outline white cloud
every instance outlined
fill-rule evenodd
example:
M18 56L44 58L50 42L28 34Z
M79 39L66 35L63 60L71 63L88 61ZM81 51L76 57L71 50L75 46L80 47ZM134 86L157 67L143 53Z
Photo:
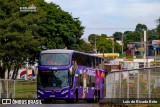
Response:
M82 22L82 25L86 27L84 37L88 36L88 34L93 33L104 33L104 32L109 35L111 35L116 31L134 30L136 25L139 23L145 24L150 28L154 28L156 25L155 21L160 15L159 16L160 4L160 0L112 0L64 0L46 0L47 2L51 2L51 1L59 5L64 10L70 12L68 13L72 13L73 17L79 17ZM110 30L112 29L110 28L116 28L114 29ZM91 29L91 28L95 28L96 29ZM99 29L102 28L104 29ZM122 29L125 28L127 29Z

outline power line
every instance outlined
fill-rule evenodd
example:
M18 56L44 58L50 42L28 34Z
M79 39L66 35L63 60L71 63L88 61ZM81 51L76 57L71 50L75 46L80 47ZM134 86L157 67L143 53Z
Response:
M95 28L85 27L85 29L134 29L135 30L137 28ZM156 29L154 28L147 28L150 29Z

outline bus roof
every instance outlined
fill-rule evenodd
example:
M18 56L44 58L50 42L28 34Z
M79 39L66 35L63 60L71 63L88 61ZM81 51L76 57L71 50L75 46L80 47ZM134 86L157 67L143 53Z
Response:
M73 52L80 53L86 55L92 56L100 58L103 58L99 56L97 56L93 54L86 53L73 50L61 49L52 49L50 50L45 50L41 52L42 54L45 53L67 53L72 54Z
M45 50L40 53L73 53L74 51L75 50L71 50L61 49L53 49L49 50Z

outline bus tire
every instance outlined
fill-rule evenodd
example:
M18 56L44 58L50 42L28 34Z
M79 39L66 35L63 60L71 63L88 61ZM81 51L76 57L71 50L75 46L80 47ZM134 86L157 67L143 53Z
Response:
M99 95L100 91L98 89L98 93L96 89L94 97L94 102L97 103L99 102L100 94Z
M68 103L76 103L78 100L78 90L76 90L74 94L74 98L73 99L69 99L65 100L67 104Z
M52 99L44 99L44 103L47 104L48 104L52 103Z
M100 99L100 90L98 90L98 103Z
M78 89L76 89L74 96L74 102L73 100L74 103L78 101Z

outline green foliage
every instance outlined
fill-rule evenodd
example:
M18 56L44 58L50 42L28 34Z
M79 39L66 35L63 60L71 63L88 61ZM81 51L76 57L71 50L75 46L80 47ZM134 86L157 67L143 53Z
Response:
M123 35L123 45L124 43L123 47L124 45L124 50L128 49L127 48L127 44L130 42L143 42L144 40L143 41L144 37L144 29L145 31L146 29L147 31L148 39L147 37L148 41L157 40L155 39L160 39L160 33L158 33L158 26L159 26L158 24L156 29L148 30L147 29L147 26L144 24L137 24L135 30L136 31L125 31Z
M160 38L160 23L158 26L157 24L156 31L157 29L156 35L156 37L157 35L159 40Z
M39 36L37 31L41 29L38 27L37 26L41 24L44 17L42 13L41 14L37 13L26 13L20 12L19 7L23 6L22 5L20 1L14 1L2 0L4 1L0 3L1 7L0 10L2 11L3 15L3 17L1 14L0 25L0 35L1 51L3 52L3 56L2 54L1 58L4 64L4 66L9 66L14 65L18 67L21 64L28 58L35 55L37 51L38 53L39 51L40 50L36 48L41 47L39 46L43 45L43 38L36 38L34 37ZM26 0L23 5L28 5L28 1ZM39 11L41 12L40 8ZM7 9L6 7L7 5Z
M92 44L94 44L96 39L97 39L97 34L90 34L88 37L88 41Z
M106 39L101 38L101 40L100 38L97 42L97 48L98 52L103 53L111 53L112 51L112 42Z
M155 97L153 98L159 98L160 94L160 85L159 87L153 88L151 93L153 94L151 95Z
M147 34L148 32L148 39L149 41L154 40L160 39L159 38L159 36L156 30L154 29L150 30L148 30Z
M46 18L46 22L44 23L43 30L44 30L43 34L46 38L47 36L45 44L47 48L51 49L58 48L63 48L67 47L69 49L73 49L75 44L78 44L78 42L81 37L82 36L84 27L80 25L82 24L81 23L78 18L73 18L69 13L64 11L58 6L52 3L50 4L46 4L46 7L45 5L44 9L47 15L45 16Z
M12 67L10 66L14 66L14 71L18 71L19 68L22 63L28 59L30 63L34 63L37 58L39 53L44 47L48 49L63 48L67 47L69 49L73 49L77 47L78 47L81 36L82 36L84 27L80 25L82 24L81 23L78 18L73 18L69 13L62 10L59 6L52 3L48 4L49 3L44 2L44 0L35 0L34 3L38 9L38 11L36 12L22 12L20 11L20 7L27 7L31 5L33 1L29 0L16 0L12 1L8 0L1 0L0 3L0 58L3 62L3 68L8 69Z
M89 53L93 53L93 48L90 43L86 43L82 38L79 42L79 45L77 49L79 51Z
M102 36L102 38L101 36L97 42L97 48L100 53L104 53L102 52L107 53L112 53L113 44L114 44L114 52L119 53L121 52L121 47L117 42L110 40L108 40ZM113 41L114 43L112 43Z
M102 39L103 38L107 38L107 35L105 34L101 34Z
M116 32L112 35L114 36L114 40L121 40L122 36L122 33L120 32Z
M95 44L96 42L97 52L104 53L112 53L113 43L114 45L114 52L120 53L121 51L121 47L117 42L113 41L110 39L108 38L107 40L107 35L105 34L98 35L96 34L90 34L88 38L89 41L92 47L93 50L95 48Z
M136 27L135 31L144 32L142 31L147 30L147 26L144 24L140 24L140 23L136 25Z

